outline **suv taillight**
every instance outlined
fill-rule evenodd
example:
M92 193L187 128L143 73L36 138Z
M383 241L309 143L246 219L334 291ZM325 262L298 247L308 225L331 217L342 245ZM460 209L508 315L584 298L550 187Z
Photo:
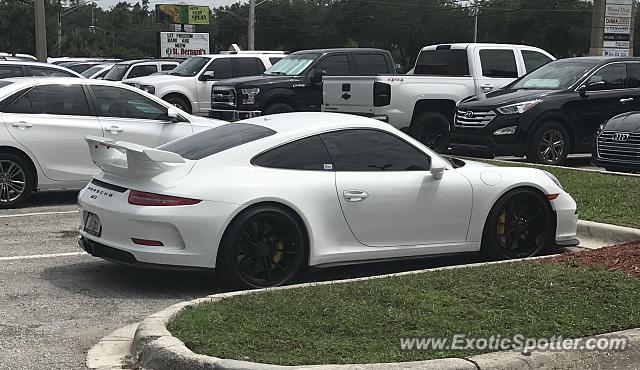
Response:
M373 91L373 99L375 107L385 106L390 104L391 96L391 85L385 83L379 82L374 82Z
M146 206L181 206L199 204L201 200L156 194L131 190L128 197L128 203L133 205Z

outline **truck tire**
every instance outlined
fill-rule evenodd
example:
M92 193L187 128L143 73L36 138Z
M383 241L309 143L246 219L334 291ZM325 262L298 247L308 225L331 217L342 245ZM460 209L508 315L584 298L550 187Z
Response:
M263 110L261 115L267 115L281 113L285 113L294 112L295 110L293 107L285 103L276 103L269 106L264 110Z
M164 100L176 107L190 114L192 113L191 105L186 101L182 98L177 96L169 96L164 98Z
M414 138L421 142L428 147L439 153L446 151L448 149L450 141L450 124L446 117L441 113L433 111L427 111L418 116L412 123L409 130L409 134Z
M563 125L555 121L547 121L538 128L533 135L529 139L528 144L527 161L534 163L538 163L550 165L562 165L565 161L567 157L569 149L569 134Z

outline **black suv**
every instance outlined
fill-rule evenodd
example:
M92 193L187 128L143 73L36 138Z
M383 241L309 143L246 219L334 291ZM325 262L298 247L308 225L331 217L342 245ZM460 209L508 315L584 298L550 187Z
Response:
M300 111L320 111L322 100L322 77L326 75L356 75L395 74L395 67L390 53L386 50L366 48L340 48L334 49L304 50L293 53L284 58L265 71L262 76L235 78L222 81L214 85L211 92L212 108L208 117L230 121L262 115Z
M582 57L554 61L520 78L504 88L483 96L467 98L458 105L451 134L452 149L480 150L497 155L527 156L530 162L558 165L563 163L568 153L590 153L594 135L601 124L617 114L640 109L640 58Z

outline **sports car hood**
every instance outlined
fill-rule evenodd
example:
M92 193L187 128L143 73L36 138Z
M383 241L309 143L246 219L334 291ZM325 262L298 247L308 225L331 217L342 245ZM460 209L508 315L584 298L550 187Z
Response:
M162 84L167 84L178 81L183 81L189 78L194 78L192 77L187 77L171 75L149 75L149 76L134 78L125 80L122 82L130 84L133 83L143 85L147 85L156 86Z
M629 112L621 114L610 119L605 125L604 130L609 131L613 131L631 133L640 133L640 114L639 110L634 112Z
M529 90L525 89L515 90L501 89L484 95L476 96L465 99L460 103L459 107L462 109L469 109L489 107L493 108L515 103L522 102L539 98L558 92L554 90Z

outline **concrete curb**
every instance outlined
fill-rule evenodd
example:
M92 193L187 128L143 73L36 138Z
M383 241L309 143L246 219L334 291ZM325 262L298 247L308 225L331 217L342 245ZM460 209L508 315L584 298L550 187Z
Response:
M246 370L281 370L298 369L331 370L356 369L368 370L389 369L393 370L408 369L471 370L486 369L520 369L524 368L551 369L580 369L598 365L602 360L603 352L581 352L577 351L555 352L538 352L523 354L516 351L507 351L490 353L464 358L449 358L424 361L376 364L320 365L282 366L225 359L197 354L188 349L183 342L171 335L166 325L181 311L187 307L206 302L214 302L235 296L254 294L267 291L363 281L394 276L410 275L434 271L522 261L516 260L488 262L457 266L452 266L344 280L308 283L272 288L217 294L194 300L179 303L148 317L139 324L130 349L139 366L149 370L205 369ZM611 333L606 335L626 335L630 340L630 347L635 350L611 353L607 352L607 356L621 356L637 359L640 364L640 329L633 329L621 332ZM542 256L526 260L549 257Z
M491 159L479 158L463 156L458 157L474 161L488 160L507 164L512 163L516 163L533 165L541 167L580 171L597 173L616 176L640 177L640 174L619 172L610 171L594 169L582 168L578 168L563 166L552 165L548 165L536 163L521 162L509 160L497 159Z
M582 239L593 239L605 241L612 244L623 243L640 240L640 229L631 228L589 221L578 220L577 231L578 237L582 242Z

